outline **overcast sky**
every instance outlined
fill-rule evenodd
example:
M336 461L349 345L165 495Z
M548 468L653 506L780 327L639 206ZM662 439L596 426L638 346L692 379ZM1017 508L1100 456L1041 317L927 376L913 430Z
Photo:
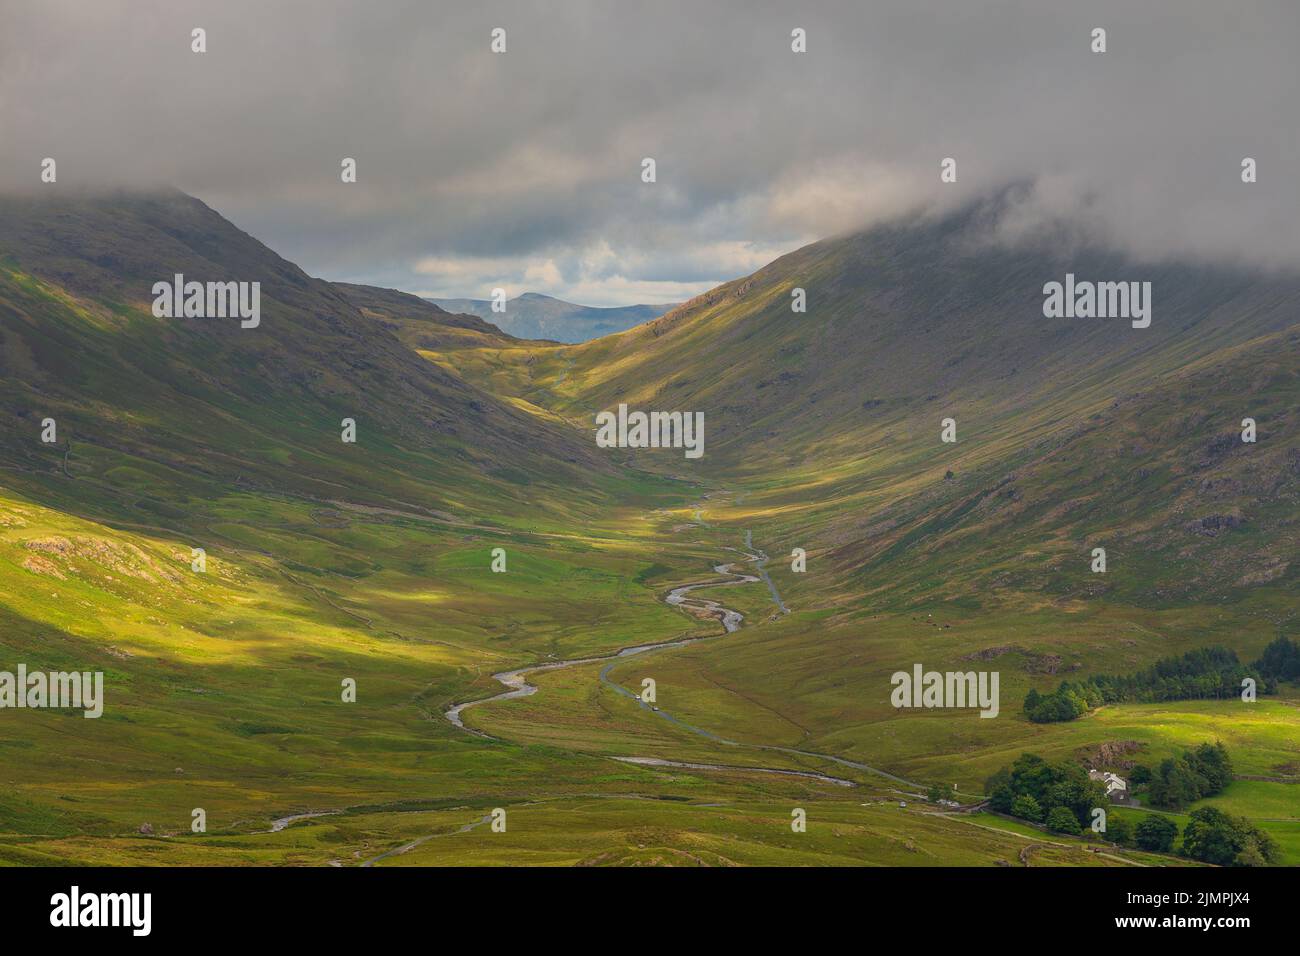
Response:
M42 158L57 159L59 188L102 184L174 185L197 196L315 276L386 285L429 295L487 297L493 287L547 293L594 305L677 301L750 271L806 241L839 231L964 202L1012 181L1032 181L1036 189L1007 227L1014 233L1059 216L1141 257L1188 256L1300 267L1300 66L1300 2L1052 2L823 2L562 0L534 3L469 0L280 0L0 0L0 189L38 185ZM1259 183L1243 185L1239 165L1247 155L1258 160ZM342 158L357 159L358 183L339 182ZM942 158L957 159L958 182L940 183ZM1107 53L1090 52L1092 28L1107 28ZM192 28L206 28L208 52L190 52ZM791 29L807 30L807 54L791 53ZM507 53L489 51L492 28L507 30ZM642 158L657 160L657 183L641 183Z

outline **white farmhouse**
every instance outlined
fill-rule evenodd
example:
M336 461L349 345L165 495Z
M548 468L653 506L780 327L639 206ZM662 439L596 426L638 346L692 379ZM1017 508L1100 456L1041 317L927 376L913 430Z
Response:
M1087 774L1091 780L1103 782L1106 788L1107 796L1113 801L1124 801L1128 797L1126 781L1113 772L1102 772L1091 768Z

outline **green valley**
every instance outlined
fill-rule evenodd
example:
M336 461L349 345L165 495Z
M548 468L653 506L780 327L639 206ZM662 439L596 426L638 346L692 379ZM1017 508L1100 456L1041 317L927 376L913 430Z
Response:
M1224 743L1237 778L1203 803L1249 819L1276 839L1285 865L1300 865L1300 685L1257 699L1105 703L1075 721L1034 724L1020 709L1025 694L1100 674L1128 674L1193 649L1222 644L1251 662L1279 635L1296 636L1300 286L1293 278L1165 264L1153 271L1153 324L1043 318L1039 287L1064 264L978 241L1005 211L983 202L950 217L823 240L625 332L574 345L515 340L488 323L392 290L313 279L191 197L169 193L46 202L4 199L0 218L0 668L103 671L107 706L101 719L56 709L0 712L0 863L183 865L1184 865L1192 860L1034 828L985 809L985 779L1026 752L1125 774L1205 742ZM149 284L173 275L260 280L264 313L258 329L150 315ZM705 454L696 462L675 449L596 447L594 414L618 405L704 413ZM1001 711L893 708L890 675L917 665L940 671L998 671ZM1088 251L1079 274L1124 274L1130 263ZM515 696L448 711L505 691L495 676L533 667ZM1113 808L1123 818L1158 812L1140 804ZM808 312L791 311L792 289L806 289ZM1245 417L1259 424L1256 443L1239 440ZM1106 572L1091 570L1094 548L1106 549Z

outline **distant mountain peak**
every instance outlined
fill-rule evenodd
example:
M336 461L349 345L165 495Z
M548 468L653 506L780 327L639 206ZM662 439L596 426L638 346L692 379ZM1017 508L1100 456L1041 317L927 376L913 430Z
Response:
M538 292L526 292L507 300L505 313L493 312L491 300L472 299L429 298L424 300L450 312L474 314L516 338L576 343L620 332L656 318L674 308L676 304L654 305L642 304L618 307L597 307L580 305Z

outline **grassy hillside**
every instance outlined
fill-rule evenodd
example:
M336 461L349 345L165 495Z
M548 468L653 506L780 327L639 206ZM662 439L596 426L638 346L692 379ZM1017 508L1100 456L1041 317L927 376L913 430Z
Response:
M825 467L864 457L885 443L907 445L914 431L931 446L945 415L959 421L959 437L974 439L1011 420L1019 425L1021 441L1082 421L1108 403L1210 355L1293 327L1300 279L1173 263L1140 264L1051 235L1029 248L1005 248L993 243L1003 207L992 201L938 221L924 221L818 242L781 258L754 274L719 287L640 328L566 350L574 365L554 388L554 402L609 407L622 400L643 407L700 409L711 416L710 465L730 473L766 476L807 463ZM1042 314L1044 282L1063 279L1068 270L1082 279L1150 280L1155 308L1150 328L1134 329L1123 319L1047 319ZM792 312L792 290L806 291L807 313Z

